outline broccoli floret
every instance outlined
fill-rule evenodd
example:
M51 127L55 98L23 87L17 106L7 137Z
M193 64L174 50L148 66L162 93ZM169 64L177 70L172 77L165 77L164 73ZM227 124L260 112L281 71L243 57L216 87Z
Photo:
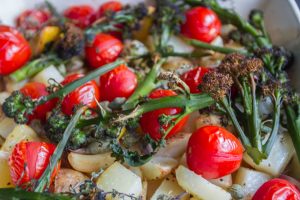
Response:
M64 31L63 29L64 34L63 38L61 40L58 45L57 49L57 53L60 58L65 59L69 59L75 56L79 56L83 54L85 42L84 38L84 34L82 30L74 25L70 23L66 23L64 26Z
M52 113L49 117L45 126L46 135L52 142L57 143L62 139L64 132L68 125L70 121L70 117L67 116L62 113L58 110L56 110L52 112ZM83 146L87 142L87 138L86 133L77 128L75 128L66 146L67 149L77 149Z
M32 100L30 97L26 96L19 91L14 91L5 101L2 106L2 109L6 116L14 119L16 123L24 124L28 122L28 115L32 114L36 106L36 101Z

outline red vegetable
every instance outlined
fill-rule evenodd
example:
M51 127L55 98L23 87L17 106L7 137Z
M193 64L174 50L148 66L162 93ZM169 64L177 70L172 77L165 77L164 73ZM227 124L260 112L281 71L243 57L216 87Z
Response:
M31 181L39 179L47 167L49 163L50 159L54 152L56 147L55 145L43 142L31 142L21 141L20 143L16 144L9 158L9 164L11 177L14 184L21 187L25 188L27 184ZM59 169L60 164L58 164L51 176L50 183L52 182L56 174Z
M61 105L62 110L65 114L69 115L73 114L73 111L76 106L81 105L85 105L91 108L93 108L97 107L97 103L100 99L100 92L98 87L95 81L92 80L79 87L64 97L64 98ZM64 85L68 84L84 76L83 74L73 74L68 76L67 76L61 84Z
M270 180L262 185L257 191L252 199L253 200L300 200L300 193L296 186L292 184L286 180L277 178Z
M181 108L164 108L156 110L143 114L140 120L140 123L143 133L148 134L153 138L153 139L158 140L162 137L161 134L160 130L159 117L164 114L167 115L175 115L180 113L181 112ZM165 97L170 96L174 96L178 95L174 92L175 91L169 90L158 89L154 91L149 95L149 98L153 99ZM181 130L186 123L188 119L188 115L176 124L166 137L166 139L167 139L173 136ZM168 130L168 126L163 126L164 130Z
M200 90L198 88L202 81L202 77L209 71L209 69L204 67L197 67L195 68L190 70L181 75L181 77L180 78L189 86L191 94L192 93L200 93Z
M0 25L0 75L7 75L15 71L24 65L30 58L31 54L31 50L29 44L21 34L15 29L8 26L2 25Z
M101 18L102 17L108 12L117 12L121 10L122 10L123 6L120 1L109 1L101 5L100 6L97 13L97 18ZM111 35L120 39L122 38L122 33L119 31L109 31L108 33ZM118 24L114 26L117 28L122 30L123 26L122 24Z
M91 67L96 68L100 67L108 63L115 61L123 50L123 46L122 42L118 39L108 34L100 33L98 34L97 34L94 41L91 46L87 45L85 51L87 60Z
M186 152L188 168L207 179L212 179L219 178L226 175L230 174L237 170L240 166L242 160L243 152L243 147L241 143L233 134L229 132L225 129L217 126L204 126L195 131L192 135L189 140L187 150Z
M42 27L50 18L51 16L49 12L45 10L41 10L33 9L31 10L27 10L20 14L16 21L17 21L17 26L25 30L29 30L36 31Z
M221 22L216 14L211 10L207 8L203 7L196 7L189 10L185 13L186 17L186 20L184 24L182 24L181 29L181 33L187 37L192 39L196 39L205 42L210 42L214 39L220 34L221 30Z
M135 74L125 65L122 65L105 74L100 77L100 86L101 100L104 101L113 101L115 98L120 97L128 98L134 91L137 86L137 78Z
M100 6L98 10L98 17L102 17L104 16L106 12L116 12L122 10L122 6L121 2L117 1L109 1L105 3Z
M95 19L95 11L91 6L87 5L76 5L70 7L64 11L64 16L69 19L77 26L80 28L84 29L85 28L92 24L92 23Z
M38 99L49 94L46 87L47 86L42 83L36 82L32 82L25 84L23 88L20 89L20 92L27 96L31 97L33 99ZM30 121L34 119L38 119L44 121L46 120L46 116L47 112L50 112L54 107L56 102L57 101L53 100L45 103L36 107L36 108L32 114L28 116L29 120Z

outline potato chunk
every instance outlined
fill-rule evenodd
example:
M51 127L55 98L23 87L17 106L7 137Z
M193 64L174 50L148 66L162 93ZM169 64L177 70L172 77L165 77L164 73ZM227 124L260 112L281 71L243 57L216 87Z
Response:
M115 190L121 193L127 194L136 197L140 197L142 194L142 182L141 178L128 169L118 162L115 162L115 163L105 170L102 175L98 178L97 183L98 187L105 191L106 192L111 192ZM106 199L119 199L118 197L112 198L111 196ZM127 199L131 199L129 198L124 198Z
M13 130L7 137L2 147L1 148L2 151L11 152L15 145L20 142L24 140L27 141L41 141L41 140L38 135L37 135L33 129L26 125L17 125Z
M279 134L272 149L267 159L261 161L260 165L255 164L252 159L249 155L245 153L243 159L244 157L245 162L249 164L252 167L257 170L265 172L273 176L279 176L287 166L289 162L294 154L294 149L292 141L290 137L287 133Z
M181 133L167 140L166 145L166 146L162 148L158 151L156 155L159 156L166 157L177 158L183 155L186 150L188 141L191 135L191 133Z
M232 198L230 194L221 188L211 183L205 179L201 176L194 173L194 172L183 166L179 166L177 170L176 171L176 177L179 185L187 192L191 194L197 198L204 200L231 200Z
M143 177L147 178L146 179L146 180L150 180L161 179L165 177L169 174L170 174L173 169L175 169L178 164L178 161L172 158L168 157L166 157L154 156L150 161L140 167L142 172L143 172Z
M0 181L0 188L5 188L14 187L12 181L10 174L10 172L8 162L8 155L10 155L6 152L0 151L0 172L1 176Z
M75 170L86 173L90 173L99 171L101 169L105 169L115 162L115 158L111 157L111 153L109 152L100 154L90 155L80 154L72 152L68 154L68 160L70 164Z
M271 178L271 176L265 173L249 169L241 166L237 172L234 183L242 186L245 197L244 196L243 200L251 200L252 197L260 186Z
M181 194L185 192L178 184L176 178L172 173L171 175L164 179L164 180L161 184L157 189L153 195L150 200L157 200L159 197L164 196L174 198ZM188 200L189 196L188 194L181 196L180 200Z
M55 177L54 188L54 192L58 193L71 192L72 192L72 187L76 191L78 192L79 187L75 188L78 184L82 183L86 180L89 179L88 177L80 172L70 169L65 168L61 168L58 172L57 176Z

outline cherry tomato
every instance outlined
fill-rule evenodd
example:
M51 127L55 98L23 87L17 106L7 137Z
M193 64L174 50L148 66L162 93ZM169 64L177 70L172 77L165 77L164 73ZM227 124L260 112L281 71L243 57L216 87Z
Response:
M120 97L128 98L134 91L137 86L137 78L135 74L125 65L122 65L105 74L100 77L100 86L101 100L104 101L113 101L115 98Z
M15 71L24 65L30 58L31 54L31 50L29 44L21 34L15 29L8 26L2 25L0 25L0 75L7 75Z
M160 126L159 121L159 117L164 114L167 115L175 115L180 113L181 112L181 108L164 108L156 110L143 114L140 120L140 123L143 133L148 134L154 139L158 141L161 137ZM175 91L169 90L158 89L149 94L149 98L153 99L165 97L170 96L174 96L178 95L174 92ZM166 139L167 139L173 136L181 130L186 123L188 119L188 115L176 124L166 137ZM163 126L164 130L168 130L168 126Z
M93 43L91 46L87 46L85 50L87 60L91 67L96 68L100 67L108 63L115 61L123 50L123 46L122 42L118 39L108 34L100 33L98 34L97 34Z
M100 99L100 92L96 82L92 80L79 87L64 97L61 106L62 111L67 115L72 115L73 113L74 108L79 105L85 105L91 108L95 108L97 107L97 103ZM84 76L83 74L74 74L67 76L61 84L66 85Z
M121 2L117 1L109 1L105 3L100 6L98 10L98 17L102 17L104 16L106 12L116 12L122 10L122 6Z
M257 191L252 199L253 200L300 200L300 193L296 186L286 180L277 178L270 180L263 184Z
M204 126L195 131L192 135L189 140L187 149L186 153L188 166L191 170L207 179L212 179L219 178L228 174L232 173L239 168L242 160L243 152L243 147L241 143L233 134L229 132L225 129L217 126Z
M51 16L49 12L45 10L41 10L33 9L31 10L27 10L20 14L16 21L17 21L17 26L25 30L31 30L35 31L39 29L49 20Z
M43 142L31 142L21 141L20 143L16 144L9 158L9 164L11 177L14 184L18 186L25 187L30 181L39 179L47 167L49 163L50 159L54 152L56 147L55 145ZM55 169L51 176L50 183L52 182L56 174L59 169L60 162Z
M117 12L121 10L122 10L123 6L122 6L121 2L117 1L109 1L101 5L100 6L97 13L97 18L100 18L104 16L106 12ZM122 33L119 31L109 31L108 33L113 36L120 39L122 38ZM122 24L118 24L114 26L117 28L120 29L124 28Z
M42 83L36 82L32 82L25 84L20 90L25 96L29 96L30 97L34 100L38 99L49 94L46 87L47 86ZM38 119L44 121L45 121L46 117L46 114L51 111L54 108L56 101L54 100L50 101L38 106L31 115L28 116L29 120L30 121L34 119Z
M219 35L221 31L221 22L216 14L211 10L207 8L203 7L196 7L189 10L185 13L186 19L185 23L181 25L181 33L187 37L192 39L196 39L205 42L209 43Z
M209 69L204 67L197 67L195 68L190 70L181 75L181 77L180 78L189 86L191 94L192 93L200 93L200 90L198 88L202 81L202 77L208 72L209 72Z
M69 19L77 26L80 28L84 29L85 28L92 24L92 23L95 19L95 11L91 6L87 5L76 5L70 7L64 11L64 16Z

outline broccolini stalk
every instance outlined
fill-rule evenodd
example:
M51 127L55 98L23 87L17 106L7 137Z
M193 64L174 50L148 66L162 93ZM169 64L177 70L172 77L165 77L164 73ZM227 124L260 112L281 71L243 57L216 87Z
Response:
M291 104L290 102L284 104L284 108L287 119L287 128L290 135L292 139L298 158L299 161L300 159L300 102Z
M147 75L144 80L137 88L134 92L127 100L122 106L122 109L125 110L132 109L138 104L138 100L148 95L151 91L157 87L157 77L160 72L161 66L165 61L165 59L161 59L156 63L154 65L150 71Z
M37 106L45 103L55 98L62 98L80 86L89 81L94 79L115 68L125 62L121 60L118 60L114 62L103 66L93 71L87 75L73 82L62 87L56 91L48 95L37 100L34 100L24 95L19 91L14 91L11 96L6 99L2 106L3 111L7 117L13 118L18 123L24 124L28 122L27 116L32 113Z
M32 77L44 69L52 65L56 66L61 64L63 62L57 56L53 55L49 54L51 55L43 56L28 63L23 67L16 71L10 75L10 78L16 82L20 82L21 81Z
M66 195L55 194L51 193L43 193L31 192L27 191L17 188L2 188L4 189L0 189L0 199L11 200L21 199L24 200L54 200L52 199L59 200L73 200L77 199L75 197L73 198Z
M40 193L48 189L49 189L50 183L50 178L52 173L57 165L57 164L61 158L62 154L71 135L72 134L77 122L82 114L87 108L83 107L84 108L79 109L76 113L72 118L65 131L64 132L62 140L60 141L51 157L49 165L47 167L42 175L37 181L35 185L34 190L36 192L40 192Z
M270 135L268 138L266 143L263 143L262 134L263 123L258 110L258 102L259 98L257 88L257 82L254 78L255 74L263 68L263 64L261 60L256 58L248 58L243 55L237 54L229 54L223 60L219 68L219 72L211 72L204 76L201 90L208 93L215 99L216 99L221 106L226 112L235 127L238 134L248 154L251 156L255 163L259 164L261 160L266 158L270 152L277 137L279 131L280 111L281 106L284 93L280 85L272 84L262 84L264 96L273 98L273 104L274 110ZM233 109L226 91L228 91L233 83L237 86L241 95L243 109L239 110ZM241 113L242 119L237 120L236 113Z
M236 53L244 54L248 54L249 53L245 50L239 50L226 47L224 47L213 45L208 43L202 42L198 40L190 39L186 39L186 42L189 44L194 46L198 48L210 50L214 50L213 51L225 54Z

